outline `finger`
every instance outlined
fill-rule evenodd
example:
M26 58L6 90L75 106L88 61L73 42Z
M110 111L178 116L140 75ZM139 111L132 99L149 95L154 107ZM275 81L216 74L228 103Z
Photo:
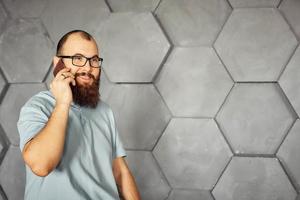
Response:
M65 81L65 80L69 83L73 82L72 83L72 85L75 86L76 84L75 78L74 78L71 76L67 77L62 79L64 80L61 81Z
M75 75L73 73L69 72L67 72L63 73L64 76L69 77L75 78Z
M62 76L60 75L63 73L65 73L70 71L71 69L66 67L62 69L57 73L56 77Z
M55 80L62 80L66 78L67 76L63 73L59 74L57 74L56 78L55 76Z
M63 80L64 81L70 83L74 80L75 81L72 77L68 77Z
M71 74L67 75L65 74L67 73L63 73L62 75L61 73L61 79L59 80L64 80L70 77L71 78L74 80L75 83L75 76ZM73 84L74 86L74 83Z
M69 78L63 73L58 77L56 77L60 79L58 80L63 80L67 78Z

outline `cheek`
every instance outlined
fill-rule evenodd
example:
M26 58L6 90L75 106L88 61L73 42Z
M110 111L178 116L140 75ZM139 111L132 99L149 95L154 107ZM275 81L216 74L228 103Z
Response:
M100 76L101 71L100 70L96 70L92 72L92 73L96 79L99 75Z
M71 67L71 73L75 75L78 71L79 73L80 68L76 67Z

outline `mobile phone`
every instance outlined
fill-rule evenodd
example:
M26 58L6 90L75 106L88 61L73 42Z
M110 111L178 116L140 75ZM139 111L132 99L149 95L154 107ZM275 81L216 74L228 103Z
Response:
M53 74L55 77L58 72L66 67L62 61L61 57L60 59L55 67L53 71Z

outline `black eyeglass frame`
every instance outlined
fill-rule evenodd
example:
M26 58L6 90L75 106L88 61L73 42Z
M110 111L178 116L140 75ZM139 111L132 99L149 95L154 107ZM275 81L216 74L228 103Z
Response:
M96 56L94 56L89 58L82 55L67 56L61 55L55 55L58 57L63 58L67 58L72 59L72 64L78 67L82 67L86 65L87 61L89 61L90 66L94 68L100 68L102 67L103 59L103 58ZM76 57L82 57L86 58L86 63L85 61L84 65L80 66L73 63L73 58ZM100 63L101 64L97 67L92 66L91 63L91 59L97 57Z

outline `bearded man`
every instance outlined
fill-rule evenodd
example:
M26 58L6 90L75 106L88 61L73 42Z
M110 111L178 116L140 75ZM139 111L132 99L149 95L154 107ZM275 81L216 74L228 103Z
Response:
M30 98L21 109L17 125L20 137L20 147L26 168L26 175L25 200L114 200L118 199L133 200L139 200L140 196L133 177L124 158L126 154L116 126L114 115L109 105L100 99L99 87L102 59L99 55L98 47L94 38L88 33L82 30L74 30L65 34L57 44L57 51L53 59L53 67L58 66L59 62L64 66L55 76L50 85L50 90L42 91Z

